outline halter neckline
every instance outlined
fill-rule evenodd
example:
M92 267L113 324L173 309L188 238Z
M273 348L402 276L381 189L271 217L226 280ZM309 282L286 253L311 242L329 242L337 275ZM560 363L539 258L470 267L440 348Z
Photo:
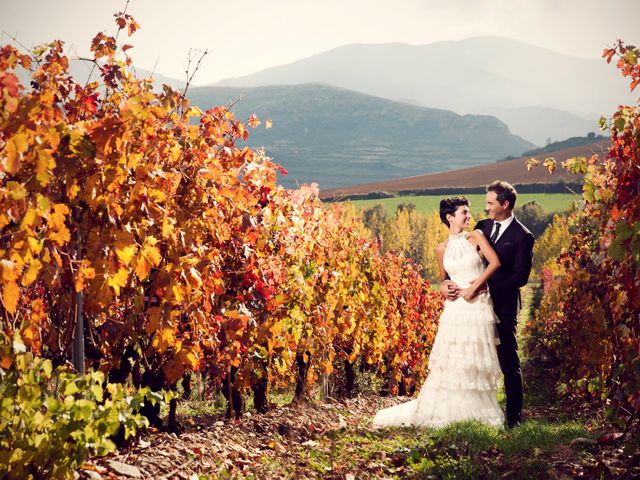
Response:
M459 239L466 238L467 231L461 231L460 233L452 235L450 233L449 238L450 240L454 240Z

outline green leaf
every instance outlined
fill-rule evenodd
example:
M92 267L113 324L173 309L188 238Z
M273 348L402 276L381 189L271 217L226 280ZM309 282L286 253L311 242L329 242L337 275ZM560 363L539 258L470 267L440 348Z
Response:
M634 229L624 221L620 221L616 223L616 238L621 242L628 240L634 233Z
M95 403L85 399L81 399L76 401L74 406L76 411L74 417L77 420L90 420L92 413L96 406Z
M47 359L48 360L45 360L42 367L46 378L51 378L52 370L53 369L51 361Z
M624 261L626 254L626 250L620 243L615 242L610 245L608 252L610 257L618 261Z
M90 390L97 402L102 402L103 398L103 394L104 392L102 386L98 384L95 384L91 385Z
M79 392L76 382L72 381L65 386L64 394L65 396L69 396L73 395L78 392Z

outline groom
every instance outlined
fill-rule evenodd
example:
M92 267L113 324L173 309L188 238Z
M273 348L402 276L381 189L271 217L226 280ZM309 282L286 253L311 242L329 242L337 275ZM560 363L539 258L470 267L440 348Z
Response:
M523 400L522 378L516 338L517 315L520 305L519 288L526 284L531 270L534 239L532 233L517 220L513 214L517 193L513 186L503 181L495 181L486 187L486 208L489 218L478 222L475 229L482 231L500 259L501 267L488 281L489 290L492 298L495 313L499 320L497 326L500 342L497 348L498 357L503 374L506 398L506 413L508 425L512 427L520 423ZM460 291L459 287L450 280L445 280L440 287L441 293L450 300L456 299Z

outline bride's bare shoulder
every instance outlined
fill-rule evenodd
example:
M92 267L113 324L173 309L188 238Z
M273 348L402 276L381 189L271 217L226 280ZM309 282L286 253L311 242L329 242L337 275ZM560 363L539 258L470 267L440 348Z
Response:
M435 248L436 253L444 253L445 250L448 242L448 240L445 240L436 246L436 250Z

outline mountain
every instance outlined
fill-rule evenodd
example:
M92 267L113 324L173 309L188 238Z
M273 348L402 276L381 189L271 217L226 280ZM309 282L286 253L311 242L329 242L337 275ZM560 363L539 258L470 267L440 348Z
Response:
M538 145L544 145L559 140L579 136L585 136L590 132L599 132L599 117L595 115L591 116L582 116L558 109L546 107L528 107L508 108L486 107L476 112L495 116L508 125L511 132L524 138Z
M543 147L521 153L523 157L529 157L552 154L558 151L580 146L593 144L597 142L608 141L608 136L600 135L596 135L593 131L586 136L571 137L564 140L551 143ZM602 151L597 153L602 154Z
M71 59L69 63L69 73L78 83L87 83L98 79L98 69L93 67L94 64L89 62L75 59ZM163 84L167 84L176 89L180 90L184 89L185 81L165 76L158 73L138 68L134 70L137 78L152 78L154 81L154 86L156 90L161 90ZM19 67L16 72L20 82L24 85L28 85L30 77L27 71Z
M237 118L245 120L252 112L262 119L272 118L273 128L258 127L250 132L249 143L252 147L264 146L268 155L290 172L281 180L283 185L292 186L304 182L317 182L322 189L383 180L492 162L507 155L516 155L535 146L511 134L506 126L494 117L483 115L461 115L445 110L413 106L322 84L308 84L295 86L275 86L251 88L195 87L189 90L188 96L193 105L206 109L213 106L236 102L232 108Z
M541 164L530 171L525 167L530 156L524 156L516 159L478 166L373 183L367 183L339 188L320 190L320 197L324 199L375 198L396 194L451 194L472 191L482 191L486 185L497 179L505 180L517 186L519 192L563 192L580 191L580 187L571 184L582 183L582 175L572 174L559 167L552 176ZM556 160L558 164L570 158L578 156L605 155L610 145L610 141L606 139L588 144L549 152Z
M517 109L525 107L547 107L590 118L611 114L619 103L632 103L634 97L628 93L628 85L615 68L601 59L578 58L502 37L475 37L464 40L440 42L417 46L397 43L383 44L353 44L340 47L285 65L274 67L246 76L221 80L217 85L236 86L293 85L314 82L320 82L394 100L403 99L429 107L451 110L460 113L491 113L491 109ZM553 130L555 119L546 128L547 118L537 116L530 129L521 129L521 124L503 119L513 130L530 141L549 138L563 138ZM569 135L582 134L583 121L571 118L570 128L579 130Z
M163 84L167 84L176 89L180 90L184 89L185 81L165 76L158 73L149 71L144 69L136 68L135 71L136 77L141 79L146 78L153 78L156 90L161 90ZM96 80L98 74L97 69L92 69L92 64L78 60L72 60L70 63L70 72L76 80L85 82L87 79ZM91 77L88 76L91 72Z

